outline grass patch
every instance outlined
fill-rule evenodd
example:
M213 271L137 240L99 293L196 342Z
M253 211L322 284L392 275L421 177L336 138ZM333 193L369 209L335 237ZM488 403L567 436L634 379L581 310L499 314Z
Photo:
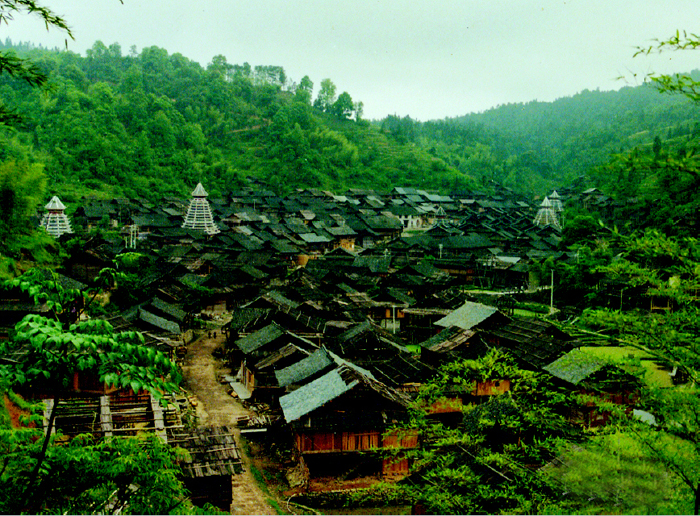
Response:
M532 318L539 318L543 315L541 314L543 313L522 309L515 308L513 313L517 316L527 317Z
M254 478L265 495L271 496L271 494L264 475L259 469L251 463L250 468L251 474Z
M586 346L579 349L584 352L591 354L599 358L610 361L624 366L624 361L632 359L639 359L646 372L646 380L651 383L663 387L673 387L673 382L667 371L652 360L652 355L645 351L629 346Z
M529 302L518 302L515 306L516 310L520 309L521 310L532 312L542 315L543 314L545 315L550 313L550 309L549 305L539 303Z
M275 510L278 515L282 515L287 514L287 512L282 510L278 503L276 499L271 498L267 498L266 500L269 505Z

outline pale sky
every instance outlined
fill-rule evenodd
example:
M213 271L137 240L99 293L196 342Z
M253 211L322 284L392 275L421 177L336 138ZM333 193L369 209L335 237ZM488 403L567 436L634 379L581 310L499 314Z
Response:
M163 47L170 54L179 53L205 67L216 54L224 55L230 64L281 65L290 79L297 82L307 74L317 87L323 78L331 78L340 93L347 90L355 101L363 101L365 118L378 119L390 114L426 120L458 116L512 102L550 101L588 89L609 90L640 83L647 73L687 72L700 67L700 51L671 52L655 56L632 58L636 48L672 36L676 30L700 33L700 0L337 0L201 0L197 2L176 0L103 0L41 0L68 21L76 40L68 42L68 49L83 55L97 39L108 45L118 41L125 55L133 45L139 50L149 46ZM64 46L65 35L52 28L48 33L38 17L17 16L6 26L0 27L0 37L50 46Z

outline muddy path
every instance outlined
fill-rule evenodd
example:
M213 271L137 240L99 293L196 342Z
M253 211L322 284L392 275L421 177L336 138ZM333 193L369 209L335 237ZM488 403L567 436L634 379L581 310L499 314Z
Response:
M206 334L189 344L182 366L185 387L192 396L196 406L199 426L221 426L225 425L236 426L238 416L252 415L251 411L242 406L240 402L229 395L225 384L220 383L219 379L222 374L230 374L230 370L222 365L220 361L213 356L213 351L224 343L225 337L217 330L214 338ZM231 508L231 514L246 514L273 515L277 513L266 500L266 496L261 490L250 472L251 461L241 444L240 433L237 428L235 437L244 465L244 473L232 477L233 502Z

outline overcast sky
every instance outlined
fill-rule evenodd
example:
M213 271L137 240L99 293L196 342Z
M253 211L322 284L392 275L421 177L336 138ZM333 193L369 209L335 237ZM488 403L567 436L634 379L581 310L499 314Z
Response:
M118 41L125 55L133 45L139 50L154 45L185 56L206 66L216 54L225 55L229 63L283 66L289 78L297 83L305 74L318 86L323 78L331 78L339 92L347 91L355 101L363 101L365 118L381 118L391 113L423 120L457 116L511 102L550 101L588 89L608 90L638 84L650 72L686 72L700 67L700 51L671 52L657 56L632 58L636 47L650 44L654 38L668 38L677 31L700 32L700 0L298 0L122 0L45 0L40 2L66 18L76 40L68 42L68 49L83 54L97 39L108 45ZM18 16L6 26L0 27L0 36L47 46L64 46L65 35L53 28L48 32L37 17Z

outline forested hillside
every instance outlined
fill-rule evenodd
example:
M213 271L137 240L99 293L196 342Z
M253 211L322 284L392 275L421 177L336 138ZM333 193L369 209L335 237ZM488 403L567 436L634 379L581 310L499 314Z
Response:
M683 97L660 95L653 85L644 85L636 87L625 87L618 91L584 91L572 97L562 98L550 103L533 101L526 104L509 104L477 114L472 114L449 121L458 128L449 127L451 131L467 135L477 133L492 135L485 143L490 147L487 153L482 149L485 161L489 158L495 162L493 167L483 167L491 172L493 178L513 188L529 187L537 191L538 182L547 181L553 186L566 184L582 175L587 175L592 168L609 162L614 155L626 152L639 146L650 146L655 139L662 141L692 134L698 129L697 120L698 108ZM447 137L445 124L426 124L429 136L445 141ZM459 139L452 136L448 142L455 145Z
M219 55L205 68L179 54L169 55L166 50L152 47L124 55L119 45L106 46L97 41L84 58L71 52L47 51L26 45L17 47L18 55L28 57L51 77L51 89L42 92L5 74L1 79L0 93L6 104L25 118L22 126L15 134L4 133L4 157L31 154L33 160L44 163L51 190L69 198L92 190L130 197L139 196L154 198L169 194L186 195L196 182L204 181L214 196L240 187L245 176L257 177L283 193L297 187L311 186L343 190L348 186L390 187L398 184L439 188L472 187L472 180L416 146L397 144L361 119L362 103L355 103L346 91L337 95L331 79L322 80L317 98L312 102L312 81L306 76L297 85L277 66L232 65Z
M362 119L362 105L347 92L339 93L330 78L322 79L315 90L311 78L289 79L281 66L253 66L228 63L224 56L217 56L205 67L181 55L155 47L125 52L116 44L95 43L85 57L66 51L40 49L7 41L2 46L29 58L50 76L50 89L39 90L6 74L0 77L0 94L7 105L23 116L23 123L13 131L3 131L3 157L44 164L50 190L70 200L86 193L155 199L167 195L185 196L197 181L204 181L214 196L239 188L249 176L284 194L297 187L319 187L341 192L350 187L390 188L395 186L418 187L449 193L477 188L489 190L493 180L530 197L566 185L572 180L610 162L612 155L693 134L696 128L696 108L682 98L660 95L651 86L629 87L616 92L586 92L550 103L511 104L464 117L421 123L406 117L389 116L374 124Z

